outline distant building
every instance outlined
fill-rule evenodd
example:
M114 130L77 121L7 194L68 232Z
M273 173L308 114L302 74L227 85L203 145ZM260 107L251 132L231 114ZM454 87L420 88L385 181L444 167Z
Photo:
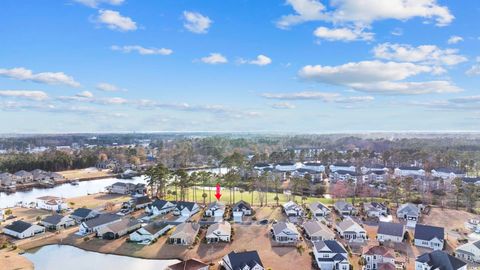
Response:
M406 177L410 176L413 177L417 176L420 177L424 177L425 175L425 170L421 169L423 168L415 167L397 167L399 168L395 168L394 173L397 176Z
M465 171L459 169L451 168L436 168L431 171L431 175L434 177L438 177L444 179L452 179L457 177L462 178L466 176L466 175Z
M17 178L18 182L23 183L28 183L33 181L33 174L29 172L24 170L21 170L17 172L16 171L15 175Z
M145 212L153 216L163 215L172 211L175 209L175 204L171 202L164 200L155 200L153 203L146 207Z
M345 163L337 163L329 166L329 168L331 172L342 171L348 171L353 173L356 172L356 168L354 165Z

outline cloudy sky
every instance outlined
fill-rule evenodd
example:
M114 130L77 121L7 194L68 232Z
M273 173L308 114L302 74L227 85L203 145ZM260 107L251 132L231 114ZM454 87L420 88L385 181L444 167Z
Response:
M0 125L0 133L187 131L337 132L364 131L480 131L480 5L479 1L431 0L221 0L213 1L179 0L137 1L129 0L3 0L0 4Z

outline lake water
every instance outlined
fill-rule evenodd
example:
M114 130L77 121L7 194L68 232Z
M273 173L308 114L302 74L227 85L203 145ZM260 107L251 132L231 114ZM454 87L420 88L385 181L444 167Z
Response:
M177 260L155 260L135 258L124 256L113 255L87 251L72 246L62 245L49 245L40 248L28 251L23 255L31 261L32 261L36 270L66 270L102 269L107 270L111 269L118 270L130 270L134 269L149 270L161 270L168 266L180 261Z
M19 202L28 203L34 201L37 197L46 196L48 195L69 198L88 195L105 191L105 187L109 186L116 182L142 183L146 183L143 177L135 177L132 179L123 179L109 178L96 180L84 181L79 182L79 185L64 184L56 186L52 188L34 188L30 190L20 191L9 194L0 191L0 209L14 206Z

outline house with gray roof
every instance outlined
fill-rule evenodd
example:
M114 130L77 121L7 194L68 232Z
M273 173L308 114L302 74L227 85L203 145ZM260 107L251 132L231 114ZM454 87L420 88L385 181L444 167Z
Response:
M197 203L193 202L179 201L174 201L173 204L175 204L175 208L173 210L173 214L177 216L188 217L192 217L195 213L199 212L200 209Z
M97 236L101 237L103 239L116 239L132 232L133 232L138 229L141 228L141 223L136 220L138 219L128 217L127 218L123 218L119 221L111 223L105 226L100 227L97 232Z
M172 228L175 227L172 225L167 223L161 222L152 222L147 225L140 228L134 232L129 235L130 241L139 243L147 245L151 243L162 235L163 235L167 232Z
M357 211L356 209L352 204L345 202L347 201L338 201L334 203L334 209L340 214L344 216L348 216L353 215L358 212Z
M415 269L422 270L467 270L467 264L459 259L443 251L435 250L435 251L418 256L415 262Z
M478 240L473 242L467 243L458 247L455 251L455 256L460 259L470 262L475 263L480 263L480 240Z
M231 240L231 236L232 228L230 223L226 221L221 222L213 224L208 227L205 238L206 238L207 243L228 242L232 241Z
M198 233L201 226L197 223L193 223L189 222L187 223L183 223L179 225L176 226L174 231L173 232L170 236L168 240L169 244L180 245L190 245L194 244Z
M316 263L320 269L325 270L350 270L350 264L348 258L348 253L341 243L337 241L333 240L326 240L324 241L315 242L313 248L313 252L315 259Z
M216 201L207 205L206 209L205 210L204 216L209 217L223 217L225 210L226 207L224 203L220 201Z
M388 209L383 203L373 202L367 202L363 204L363 209L365 214L369 217L375 217L379 218L381 216L387 216L388 210Z
M241 223L243 220L243 216L250 216L253 214L253 210L250 204L244 201L245 200L240 200L232 206L232 214L234 222Z
M274 224L273 224L271 229L271 233L274 240L279 243L295 243L299 240L300 236L300 234L294 224L290 222L278 222Z
M171 202L164 200L159 200L157 199L152 203L145 208L145 212L150 215L154 217L159 215L163 215L168 213L174 210L175 208L175 204Z
M118 222L121 220L121 216L115 214L107 213L105 214L101 214L97 216L96 217L82 222L79 227L79 233L85 235L90 233L94 233L97 234L102 227L104 227L116 222Z
M406 221L407 221L407 227L415 227L415 226L419 219L421 214L421 207L411 203L407 203L400 205L398 209L397 210L397 217Z
M263 270L265 269L257 251L253 251L237 252L233 251L226 255L222 259L222 263L223 267L227 270Z
M308 207L309 211L311 212L313 217L317 218L321 217L325 217L329 215L331 211L330 210L328 207L320 202L314 202L308 205Z
M41 226L18 220L19 221L15 221L9 225L5 226L3 229L3 233L14 237L20 239L31 237L37 234L43 233L45 232L45 228Z
M21 171L17 171L14 175L17 177L17 181L23 183L28 183L33 181L33 174L29 172L24 170L19 170Z
M68 216L64 216L59 214L55 214L46 217L40 221L40 224L46 228L52 230L58 230L67 228L75 225L75 220Z
M344 220L337 224L336 229L341 237L348 241L362 242L367 238L367 234L365 229L359 224L351 218L347 216Z
M70 217L76 221L78 223L97 217L100 213L98 211L86 208L76 208L70 215Z
M303 208L294 202L292 201L288 201L282 205L284 211L287 216L294 216L299 217L303 216Z
M414 245L422 247L430 248L434 250L442 250L444 246L445 236L444 228L428 225L421 224L417 224L415 228L414 237Z
M307 221L303 224L303 228L305 236L305 238L313 242L328 240L334 240L335 236L334 232L330 230L327 226L320 222L320 221L313 220L311 221Z
M397 243L401 243L403 241L406 230L404 225L400 223L386 222L379 222L378 226L377 235L377 240L380 242L384 242L389 241Z

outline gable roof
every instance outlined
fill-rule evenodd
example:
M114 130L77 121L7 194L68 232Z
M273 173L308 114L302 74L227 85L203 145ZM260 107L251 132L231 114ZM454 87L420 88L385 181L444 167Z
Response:
M209 266L209 265L200 261L196 259L188 259L188 260L177 263L169 266L167 269L174 270L196 270Z
M225 221L224 222L218 223L213 224L208 227L206 234L207 236L213 234L217 235L218 233L216 232L220 232L221 235L230 235L231 233L231 225L229 222Z
M234 209L238 209L242 210L245 209L250 210L252 209L249 203L243 200L242 200L238 201L238 202L234 204L232 208Z
M336 208L342 211L346 211L353 210L354 208L352 204L348 203L345 201L338 201L334 203L335 208Z
M413 216L417 215L418 216L420 211L419 208L415 205L411 203L407 203L400 205L400 206L397 211L397 213L405 213L409 215Z
M303 224L303 227L305 231L308 235L321 234L330 236L332 238L336 237L335 236L335 235L327 226L323 224L319 221L308 221Z
M32 226L33 226L32 224L19 220L17 221L15 221L9 225L5 226L5 229L10 229L8 230L14 231L18 233L21 233L25 231L31 227Z
M309 209L314 212L317 210L328 211L330 211L329 208L320 202L314 202L309 205Z
M237 252L232 251L227 255L231 265L232 269L236 270L243 269L247 266L251 268L258 264L263 267L263 265L257 251L250 251L235 253Z
M272 229L275 235L283 232L289 234L299 235L299 233L297 229L293 223L289 222L279 222L277 223L272 225Z
M324 240L326 241L322 241L316 242L314 243L314 247L318 253L347 253L347 252L343 246L338 242L335 240Z
M161 209L168 203L171 203L165 200L160 200L158 199L154 201L150 206L151 207L155 207L160 210Z
M74 212L71 213L71 216L82 217L80 218L85 218L93 211L92 209L84 208L77 208L79 209L75 209Z
M447 253L439 250L421 255L415 260L418 262L425 263L432 267L430 269L447 270L456 270L466 265L463 261L454 257Z
M175 201L177 202L171 202L176 205L175 208L181 211L182 210L186 208L191 212L196 204L195 202L179 201Z
M444 228L442 227L430 226L431 225L416 224L414 236L415 239L424 240L429 241L435 238L442 240L444 239Z
M64 217L63 215L56 214L45 217L42 221L43 222L48 223L54 225L56 225L60 223Z
M175 231L171 234L171 238L172 237L180 235L184 235L188 237L187 238L191 237L193 239L197 234L199 230L200 226L198 223L194 223L188 222L187 223L183 223L176 226Z
M84 222L87 227L90 228L96 227L101 225L105 224L118 220L122 219L121 218L119 215L108 213L104 214L101 214L94 218Z
M364 255L379 255L385 257L389 257L394 258L393 254L393 250L384 246L375 246L368 248L368 250L364 252Z
M336 226L339 228L343 231L365 231L359 224L352 219L350 218L346 218Z
M379 222L377 234L381 234L393 236L403 237L405 230L405 229L404 225L400 223L386 222Z
M152 222L142 228L151 234L153 235L162 230L166 227L171 225L168 224L164 222Z
M147 196L142 196L140 197L135 197L133 200L136 205L140 205L150 203L151 201L151 199Z

